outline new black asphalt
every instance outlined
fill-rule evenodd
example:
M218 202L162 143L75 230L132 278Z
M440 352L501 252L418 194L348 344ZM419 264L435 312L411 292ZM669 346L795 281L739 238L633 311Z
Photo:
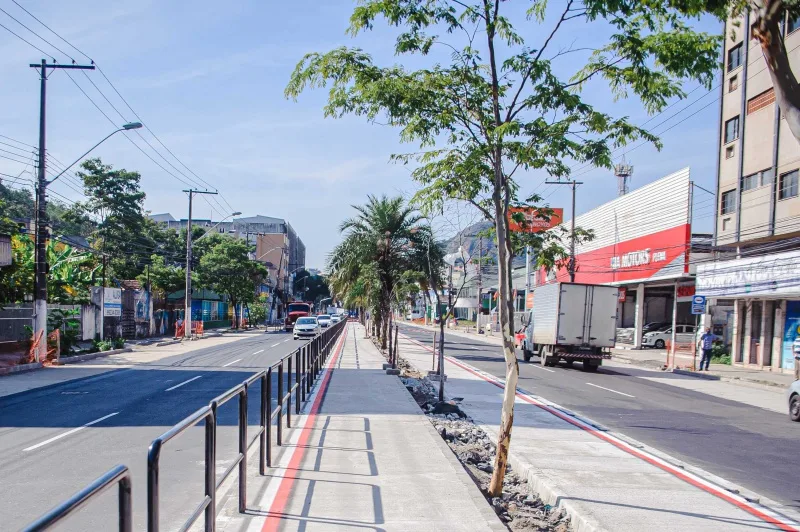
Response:
M153 439L219 395L276 362L305 343L283 333L257 333L221 346L203 348L128 369L121 369L0 398L0 530L17 530L62 501L117 464L127 465L132 469L134 500L135 530L145 530L146 459L148 447ZM178 529L203 498L204 439L202 423L166 444L162 453L160 481L162 528L168 530ZM217 475L221 475L237 456L238 399L234 398L219 409L217 437ZM116 492L111 490L66 523L66 530L116 530ZM261 384L257 382L249 391L248 418L251 440L259 422ZM273 407L277 391L276 373L273 377Z
M520 373L519 388L542 397L693 465L796 509L800 509L800 423L791 422L786 414L781 414L719 397L649 380L643 377L658 377L662 379L694 379L670 373L658 373L634 367L602 366L597 373L582 372L580 362L572 367L542 368L537 357L526 363L518 351ZM488 342L445 333L445 354L501 378L506 377L501 347ZM430 329L401 325L401 332L429 346L433 337ZM745 398L748 390L743 387L742 393Z

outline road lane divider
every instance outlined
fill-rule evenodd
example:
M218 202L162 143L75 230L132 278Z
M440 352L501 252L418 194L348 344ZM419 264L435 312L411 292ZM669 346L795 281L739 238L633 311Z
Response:
M181 387L191 382L201 378L203 376L197 376L182 382L165 390L167 392L168 392Z
M556 371L551 369L543 367L540 365L535 364L531 364L530 366L535 368L541 370L554 373Z
M253 353L253 355L259 354L265 351L263 350L265 349L261 349Z
M545 399L528 393L518 387L515 394L520 399L547 412L572 425L579 428L629 454L634 456L689 484L729 503L780 530L788 532L800 532L800 522L774 508L759 503L764 498L753 500L731 491L675 464L623 439L599 426L590 420L563 412L560 406ZM444 356L446 361L499 388L504 389L505 380L449 356ZM432 348L404 334L403 337L431 352Z
M228 367L236 363L241 361L242 360L241 358L232 361L228 363L223 365L222 367Z
M625 393L608 388L591 383L585 383L590 386L608 391L617 394L632 398L635 398L635 396Z
M278 342L270 346L270 348L273 348L278 346L283 342Z
M118 412L112 413L75 428L27 448L23 449L23 452L31 451L39 448L80 431L86 428L101 422L120 413Z

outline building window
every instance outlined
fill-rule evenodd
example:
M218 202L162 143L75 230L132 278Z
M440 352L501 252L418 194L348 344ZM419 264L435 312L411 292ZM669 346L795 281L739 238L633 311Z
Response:
M741 66L743 57L743 46L741 42L728 51L728 58L727 69L729 72Z
M736 190L730 190L722 194L721 199L720 214L723 215L728 214L734 212L736 203Z
M773 88L771 88L748 100L747 105L747 113L748 115L754 112L769 106L775 102L775 96Z
M737 116L725 122L725 144L729 143L739 138L739 117Z
M739 88L738 87L738 75L734 75L729 79L728 92L732 92Z
M726 159L729 159L733 157L735 152L734 147L733 145L726 147L725 152Z
M792 18L790 15L787 26L787 33L791 33L800 28L800 17L796 17Z
M724 218L722 221L722 231L727 231L730 229L731 219L732 218Z
M761 186L771 185L774 180L774 174L772 168L764 170L760 173L761 175Z
M798 183L798 171L796 170L780 176L779 191L779 199L781 200L799 196L798 195L799 190Z
M754 189L759 186L759 173L755 173L742 178L742 182L741 187L742 191L746 191Z

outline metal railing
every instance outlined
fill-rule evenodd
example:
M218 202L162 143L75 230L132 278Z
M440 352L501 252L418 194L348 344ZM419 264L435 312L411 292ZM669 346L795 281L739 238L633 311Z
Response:
M294 394L295 415L300 415L302 405L310 396L314 385L347 322L344 320L331 326L306 344L285 356L266 370L261 371L215 398L208 404L182 420L152 442L147 454L147 531L156 532L160 529L160 474L161 452L165 444L201 422L205 424L204 448L205 456L204 494L202 500L179 530L188 530L204 514L205 531L215 531L216 503L216 491L238 466L238 508L240 512L246 512L247 494L247 455L252 446L259 440L259 473L264 476L272 465L272 425L275 420L277 446L282 444L283 419L285 414L287 428L291 427L292 394ZM37 532L47 530L114 485L119 484L119 531L132 532L132 488L128 468L120 465L111 470L68 500L25 528L23 532ZM236 459L218 479L216 473L216 436L218 408L238 396L238 451ZM260 426L252 439L248 439L248 390L257 381L261 382ZM277 406L270 411L272 396L272 375L277 370ZM284 366L288 380L284 389Z
M119 486L118 505L118 527L121 532L132 532L132 489L130 473L126 466L118 465L97 479L85 488L60 505L56 507L25 528L22 532L35 532L44 531L58 524L71 514L81 509L95 497L115 486Z

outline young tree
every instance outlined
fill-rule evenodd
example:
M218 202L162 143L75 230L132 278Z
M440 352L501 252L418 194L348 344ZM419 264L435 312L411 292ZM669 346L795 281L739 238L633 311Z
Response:
M520 172L536 170L558 178L569 175L571 161L611 167L613 148L640 138L661 146L655 135L623 118L598 110L582 97L584 87L605 80L616 99L634 95L649 113L663 109L671 98L684 96L682 80L695 79L709 87L718 66L719 37L694 31L674 5L693 2L622 0L568 0L550 5L544 0L529 1L524 34L539 41L531 48L513 27L511 9L520 4L498 0L363 0L351 15L351 34L372 29L379 18L401 29L395 45L396 54L425 56L441 45L447 49L442 62L431 61L427 68L408 70L401 65L381 68L361 49L339 48L325 54L308 54L297 66L286 89L286 96L296 98L305 88L331 85L325 115L339 117L350 113L401 128L401 140L420 144L422 152L393 156L396 161L416 164L411 175L424 186L416 199L433 207L446 198L468 201L494 223L498 247L499 311L506 365L506 384L494 472L488 492L497 496L502 489L513 420L513 408L518 372L512 328L511 269L512 252L509 228L509 206L541 202L537 196L520 197ZM585 47L566 46L554 51L555 44L588 28L576 24L595 25L612 31L609 41Z
M239 328L238 304L249 303L256 299L256 288L268 275L266 268L261 264L249 259L249 248L244 241L228 236L220 236L219 241L201 257L197 274L197 285L214 291L219 294L227 296L234 310L234 327Z
M145 287L149 281L151 289L160 292L166 296L172 293L185 288L185 268L172 263L168 263L163 256L153 254L150 258L149 271L140 275L138 278L139 282Z

